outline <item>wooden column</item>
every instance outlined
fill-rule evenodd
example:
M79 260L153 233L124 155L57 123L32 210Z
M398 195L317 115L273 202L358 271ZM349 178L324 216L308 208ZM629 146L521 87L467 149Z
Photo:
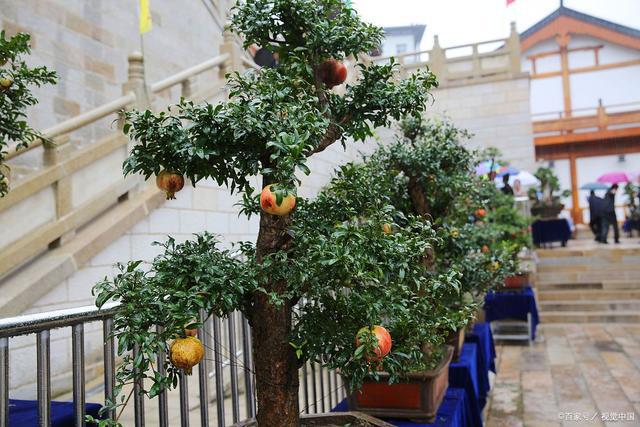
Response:
M582 224L583 222L582 212L580 206L578 183L577 176L576 155L572 152L569 156L570 171L571 179L572 206L572 217L575 224Z
M568 54L568 46L570 41L570 37L568 33L565 33L556 35L556 41L560 48L561 66L562 84L563 90L564 112L564 117L571 117L572 104L571 99L571 93L570 76Z

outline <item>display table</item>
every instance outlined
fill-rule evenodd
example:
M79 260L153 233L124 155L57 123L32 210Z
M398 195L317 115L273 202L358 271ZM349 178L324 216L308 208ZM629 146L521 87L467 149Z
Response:
M479 393L478 397L479 401L480 409L483 409L486 404L487 397L490 390L489 371L496 372L495 367L495 360L496 354L491 329L488 323L479 323L474 325L472 331L467 334L465 339L467 343L477 344L478 383Z
M450 386L447 390L443 401L438 410L436 418L433 423L418 423L407 420L384 419L395 426L404 427L469 427L473 426L471 419L471 411L468 398L466 396L465 390L460 388L454 388ZM346 398L334 408L331 412L339 412L348 411L348 407Z
M27 400L21 400L9 399L9 426L23 427L38 426L38 405L37 401ZM51 401L51 427L69 427L74 426L73 402L59 402ZM85 414L98 418L98 413L102 406L98 404L89 403L85 405Z
M490 292L486 294L484 306L486 321L491 323L492 330L495 339L522 339L518 336L510 336L497 334L493 322L501 321L510 319L526 325L526 333L523 337L528 340L535 340L537 326L539 322L539 318L535 296L531 287L525 287L524 289L516 291L506 291Z
M550 245L554 242L560 242L563 247L564 247L571 236L571 228L568 221L562 218L561 219L539 220L535 221L532 225L532 233L533 243L537 246L542 246Z
M465 343L462 347L459 360L450 364L449 371L449 387L464 389L470 408L470 422L469 426L480 427L483 425L482 416L482 408L480 402L480 388L479 371L483 370L478 363L478 354L479 352L478 345L474 343Z

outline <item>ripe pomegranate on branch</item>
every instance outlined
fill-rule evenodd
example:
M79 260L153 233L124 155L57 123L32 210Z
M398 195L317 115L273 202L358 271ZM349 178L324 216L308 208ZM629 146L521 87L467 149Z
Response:
M229 101L215 105L180 101L171 114L135 111L127 112L124 131L137 142L124 166L125 173L139 173L148 178L163 171L178 171L195 185L207 177L243 196L242 213L261 216L256 245L245 242L240 245L245 260L240 262L216 247L216 239L206 233L177 246L170 240L149 270L143 273L135 263L122 267L124 273L97 285L98 306L113 298L124 301L115 317L115 334L126 351L142 342L138 360L127 359L118 376L122 382L135 379L152 366L151 354L167 350L169 340L204 309L206 313L223 316L237 310L244 312L252 328L259 425L287 427L298 426L298 368L305 359L324 361L350 375L355 386L372 366L356 352L353 337L364 324L377 325L384 315L414 304L408 279L421 270L420 258L430 244L430 226L412 217L389 233L379 231L396 219L383 194L362 187L356 216L369 219L363 223L350 220L354 214L347 199L337 204L335 195L327 193L314 202L295 196L300 181L296 173L311 174L306 160L337 142L367 141L377 127L387 126L404 115L423 111L436 83L434 75L424 69L398 82L395 64L358 66L360 78L339 94L329 89L345 80L342 60L379 46L383 30L363 22L355 11L338 0L245 0L232 9L231 29L241 35L245 45L267 46L280 57L278 67L228 76ZM147 394L154 395L162 389L171 387L180 370L174 366L163 376L156 376ZM399 366L403 345L396 356L393 350L381 361L390 371ZM336 312L315 309L335 304L346 316L340 332L335 325ZM353 295L337 300L336 291L349 280L353 280ZM262 194L253 186L257 175L262 178ZM151 335L150 329L158 323L164 332ZM303 299L309 302L294 313L293 308ZM323 319L331 329L318 330Z

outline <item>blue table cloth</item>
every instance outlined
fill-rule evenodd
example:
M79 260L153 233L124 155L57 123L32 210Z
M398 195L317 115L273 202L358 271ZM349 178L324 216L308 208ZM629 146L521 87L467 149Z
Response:
M533 243L537 246L548 243L561 242L564 247L571 236L571 227L566 219L560 218L562 219L544 220L538 220L532 223L532 233Z
M465 427L474 426L471 422L471 408L464 389L460 388L454 388L450 386L447 390L442 403L439 408L435 419L433 423L418 423L407 420L386 419L384 420L398 427ZM331 412L339 412L348 411L348 406L346 398L334 408Z
M37 401L27 400L21 400L9 399L9 427L38 427L38 416ZM51 423L52 427L74 427L73 406L73 402L57 402L53 401L51 404ZM95 418L98 418L98 413L102 405L90 403L85 406L87 415L91 415Z
M478 346L474 343L465 343L462 347L459 360L450 364L449 371L449 387L454 388L460 388L465 390L466 399L469 403L470 409L470 418L467 426L474 427L482 427L483 423L482 418L482 409L479 398L480 394L480 390L479 369L483 369L478 365Z
M495 372L495 359L496 355L494 342L489 324L485 323L479 323L474 325L472 331L466 335L465 339L467 343L472 343L477 345L477 355L478 381L479 395L478 397L481 410L486 405L487 397L490 390L489 371Z
M484 309L487 322L506 319L527 320L527 314L530 313L532 322L531 335L531 339L535 341L536 330L539 320L537 306L534 294L531 287L527 287L518 291L510 291L488 292L485 297Z

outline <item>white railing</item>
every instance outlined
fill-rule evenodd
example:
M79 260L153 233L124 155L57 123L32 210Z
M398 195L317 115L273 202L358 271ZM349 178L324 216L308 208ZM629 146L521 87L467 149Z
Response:
M239 313L235 313L224 319L208 317L201 311L203 327L198 330L198 337L205 345L205 357L198 367L198 408L191 409L189 402L189 385L186 375L180 376L177 394L164 391L157 396L158 426L167 427L170 421L169 398L179 399L180 425L188 425L191 411L198 410L201 426L215 425L222 427L256 416L256 405L250 328L247 319ZM104 399L112 398L116 382L115 373L118 361L113 332L113 318L118 303L110 303L100 310L92 306L0 319L0 427L8 427L11 414L9 380L12 370L9 360L12 339L27 335L35 335L37 390L37 406L39 426L49 426L52 417L50 336L54 329L70 329L72 344L72 402L75 424L82 427L86 405L85 350L85 324L102 321ZM338 374L315 363L307 362L300 371L301 387L299 396L301 413L309 414L329 411L346 396L344 386ZM128 416L136 427L145 425L145 418L151 414L144 404L150 401L138 392L142 389L142 381L133 385L133 413ZM166 372L166 354L157 354L156 370L160 373ZM215 414L209 414L211 402L215 402ZM116 413L108 413L107 417L116 417ZM212 384L215 392L211 394L209 389Z
M521 65L519 36L513 23L510 36L505 39L490 40L478 43L453 46L445 48L440 47L438 36L434 37L434 45L432 49L398 54L393 57L400 64L404 74L408 73L416 69L427 66L435 73L441 86L445 86L453 84L464 84L481 80L516 76L521 73ZM393 56L371 57L366 56L366 60L378 63L383 63L389 61Z

